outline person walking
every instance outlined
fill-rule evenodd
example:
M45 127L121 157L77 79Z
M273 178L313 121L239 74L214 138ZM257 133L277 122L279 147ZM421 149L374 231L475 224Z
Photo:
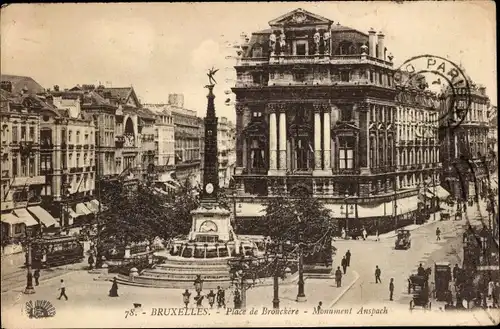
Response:
M341 272L340 267L338 267L335 273L335 278L337 287L341 287L342 271Z
M217 288L217 292L216 296L217 300L217 304L219 308L224 307L224 308L226 307L225 300L225 292L219 285Z
M347 234L345 228L342 228L341 234L341 238L344 239L348 238L347 237Z
M390 280L389 289L390 297L390 301L393 301L394 285L394 280L392 277Z
M456 265L453 268L452 273L453 277L453 281L455 281L455 283L459 274L460 268L459 269L458 264L454 264Z
M377 264L375 271L375 278L376 282L374 283L381 283L381 278L380 280L381 272L381 271L379 267L378 266Z
M343 274L346 274L347 262L346 257L344 256L341 261L341 265L343 270Z
M378 228L376 231L376 240L377 242L380 241Z
M116 279L114 277L112 286L109 292L109 297L118 297L118 285Z
M90 270L94 269L93 268L93 266L95 262L94 258L92 253L91 252L88 258L88 262Z
M363 240L366 240L368 235L366 229L366 228L363 227L362 232Z
M62 279L59 281L61 282L59 290L60 290L60 296L58 298L59 301L64 295L66 301L67 299L68 301L68 298L65 292L66 292L66 288L64 282L64 280Z
M347 265L349 268L350 264L351 254L350 250L347 250L345 257L347 262Z
M34 272L34 276L33 276L35 280L35 285L37 286L39 285L40 271L41 270L37 269Z
M436 241L440 241L442 239L440 238L441 230L439 228L439 226L436 230Z

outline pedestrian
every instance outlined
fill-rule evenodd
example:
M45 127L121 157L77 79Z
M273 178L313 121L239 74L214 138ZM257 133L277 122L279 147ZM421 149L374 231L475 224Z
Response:
M488 283L488 293L487 295L489 300L491 300L492 299L494 290L495 284L491 279Z
M346 257L347 264L348 268L350 266L350 262L351 256L350 250L347 250L345 257Z
M493 293L493 307L499 307L500 291L500 283L497 281L494 288Z
M95 264L94 258L92 253L91 252L88 258L88 262L90 270L94 269L93 268L94 262Z
M381 271L379 267L378 266L377 264L375 271L375 276L376 282L374 283L381 283L380 274L381 276Z
M347 238L346 233L346 232L345 228L342 228L341 235L342 239L346 239Z
M118 285L116 279L117 278L114 278L112 286L109 292L109 297L118 297Z
M363 240L366 240L367 236L367 233L366 228L363 227L362 233L363 237Z
M440 238L441 230L439 228L439 226L436 230L436 241L440 241L442 239Z
M391 277L389 287L390 297L390 301L393 301L394 285L394 279L392 278Z
M376 233L376 241L380 241L379 236L379 232L377 228Z
M40 271L41 270L37 269L34 272L34 276L33 276L35 280L35 285L37 286L39 285Z
M426 272L424 268L423 267L422 263L420 263L418 268L417 269L417 275L420 276L425 276L426 274Z
M322 301L319 301L318 305L316 309L317 313L319 313L322 307Z
M64 295L66 301L67 299L68 301L68 298L65 292L66 290L65 283L64 285L64 280L62 279L59 281L61 282L59 290L60 290L60 296L58 298L59 301Z
M225 292L219 285L217 288L217 304L219 308L224 307L224 308L226 307L225 300Z
M337 287L341 287L342 271L341 272L340 267L338 267L335 273L335 278Z
M346 257L344 256L341 261L341 265L343 269L343 274L346 274L347 262Z

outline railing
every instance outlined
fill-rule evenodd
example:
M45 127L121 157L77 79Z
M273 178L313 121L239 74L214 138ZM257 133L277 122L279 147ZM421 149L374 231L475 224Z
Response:
M68 149L74 149L74 144L68 144Z
M82 145L78 144L77 146L76 144L76 149L82 149Z
M52 168L49 168L45 169L41 169L40 171L40 175L48 175L53 174L53 170Z
M84 150L85 149L88 149L90 147L88 146L90 145L87 144L83 145Z
M332 169L332 173L335 174L341 174L352 175L356 175L360 174L360 170L358 169L351 168L349 169Z

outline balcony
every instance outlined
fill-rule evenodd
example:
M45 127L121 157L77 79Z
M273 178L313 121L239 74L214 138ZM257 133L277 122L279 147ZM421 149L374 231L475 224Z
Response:
M68 149L73 150L74 148L74 144L68 144Z
M52 175L53 173L53 169L51 168L46 168L44 169L40 169L40 175Z
M76 149L78 150L82 149L82 145L81 144L77 144L79 145L76 145Z
M421 140L419 139L417 139L414 141L415 145L421 145Z
M84 144L83 147L83 149L89 149L89 145L88 144Z
M336 175L358 175L360 174L360 170L355 168L352 168L348 169L332 169L332 173Z
M64 150L68 147L67 146L66 142L63 141L61 144L61 149Z

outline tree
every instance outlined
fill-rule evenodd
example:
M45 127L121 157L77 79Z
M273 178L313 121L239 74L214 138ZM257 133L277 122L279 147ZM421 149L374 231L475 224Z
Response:
M266 214L264 218L266 230L271 238L276 241L289 241L293 243L297 243L299 238L299 231L302 231L302 242L309 244L315 243L326 236L331 237L336 228L336 224L331 217L330 210L326 209L318 200L306 194L302 194L295 197L286 197L282 194L277 197L271 199L266 208Z

